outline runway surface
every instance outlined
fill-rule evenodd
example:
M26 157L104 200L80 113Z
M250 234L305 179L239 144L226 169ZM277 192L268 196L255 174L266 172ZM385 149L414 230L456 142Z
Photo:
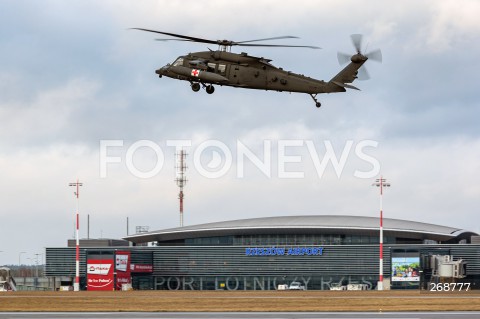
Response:
M116 318L125 319L143 319L228 319L318 319L402 319L476 319L480 318L480 312L394 312L382 313L352 312L348 313L342 312L302 313L304 312L276 312L260 313L256 312L218 313L201 312L183 313L156 313L134 312L130 313L116 312L89 313L69 312L65 313L53 312L45 312L39 313L35 312L25 313L5 313L0 313L0 319L5 319L9 318L16 319L61 319L65 318L74 319L112 319Z

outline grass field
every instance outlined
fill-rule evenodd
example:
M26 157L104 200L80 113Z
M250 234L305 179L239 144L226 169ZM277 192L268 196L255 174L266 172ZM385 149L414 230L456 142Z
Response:
M9 292L0 294L0 311L123 311L176 312L182 311L191 312L214 311L218 312L241 311L269 312L290 311L384 311L480 311L480 291L473 291L461 293L421 293L417 291L289 291L242 291L238 292L218 291L128 291L106 292L83 292Z

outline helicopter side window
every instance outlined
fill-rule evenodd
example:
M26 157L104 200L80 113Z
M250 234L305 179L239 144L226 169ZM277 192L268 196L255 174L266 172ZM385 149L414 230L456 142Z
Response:
M210 72L215 72L216 66L216 64L214 63L208 63L207 67L207 71Z
M219 64L218 67L218 73L222 75L225 75L226 73L226 65L224 64Z
M183 66L183 63L184 59L182 58L177 58L173 64L173 66Z

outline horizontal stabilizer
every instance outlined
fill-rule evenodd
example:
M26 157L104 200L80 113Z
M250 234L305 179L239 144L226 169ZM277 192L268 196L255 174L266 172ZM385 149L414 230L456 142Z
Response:
M347 88L351 89L360 90L360 89L352 85L347 84L336 81L333 81L331 82L341 87Z

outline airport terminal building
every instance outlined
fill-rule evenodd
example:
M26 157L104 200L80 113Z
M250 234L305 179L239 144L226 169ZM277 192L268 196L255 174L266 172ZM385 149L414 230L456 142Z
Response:
M102 267L111 268L112 288L123 282L126 272L134 289L177 290L275 290L280 285L298 281L309 290L327 290L334 286L352 283L361 284L367 289L376 289L379 270L379 219L371 217L327 215L307 215L258 218L211 223L155 231L128 236L122 241L93 245L80 241L80 287L85 290L95 276L102 276ZM394 219L383 219L384 234L383 259L384 287L394 289L426 289L429 282L443 280L431 256L450 256L453 268L464 265L458 278L446 279L471 283L471 289L480 289L480 246L477 233L452 227ZM70 247L46 248L46 277L75 277L75 247ZM147 247L146 242L155 244Z

